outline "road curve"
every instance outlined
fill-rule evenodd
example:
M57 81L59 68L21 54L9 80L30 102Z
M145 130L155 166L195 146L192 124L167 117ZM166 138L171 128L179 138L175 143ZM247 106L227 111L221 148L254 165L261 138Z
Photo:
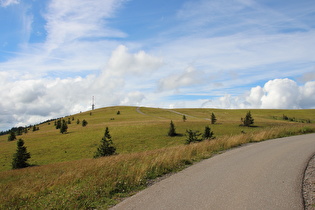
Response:
M308 161L315 152L315 134L309 134L307 135L297 136L271 140L252 144L230 150L196 164L157 183L116 205L112 209L193 209L283 209L287 210L292 209L296 210L304 208L302 194L302 184L304 171Z

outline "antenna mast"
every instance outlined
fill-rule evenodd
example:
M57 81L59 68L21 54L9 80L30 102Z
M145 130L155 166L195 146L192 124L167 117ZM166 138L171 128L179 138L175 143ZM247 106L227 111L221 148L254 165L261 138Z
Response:
M92 98L92 109L93 111L95 106L94 101L94 95Z

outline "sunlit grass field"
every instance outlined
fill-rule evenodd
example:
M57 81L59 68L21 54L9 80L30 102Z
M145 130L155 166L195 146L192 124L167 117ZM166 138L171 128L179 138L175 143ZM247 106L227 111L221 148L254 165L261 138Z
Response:
M315 131L315 110L250 110L255 122L253 127L245 127L240 125L248 110L196 109L169 109L126 107L108 107L65 117L66 121L69 117L72 123L68 125L68 134L62 134L54 127L54 121L38 125L40 129L34 132L30 130L28 133L16 137L23 139L28 150L31 154L30 164L38 166L19 170L11 170L12 156L16 148L16 141L7 142L8 135L0 136L0 179L0 209L15 208L55 209L98 208L106 208L116 202L116 198L127 195L146 186L148 180L167 173L179 170L195 161L210 157L217 152L237 146L241 144L274 138L307 133ZM110 134L119 154L111 157L91 159L104 134L105 127L109 127ZM184 145L186 138L185 134L186 129L199 130L201 133L208 124L211 128L217 139L189 145ZM170 120L174 122L178 136L174 137L167 136ZM216 115L217 121L215 125L211 125L209 120L212 112ZM85 128L76 124L77 119L89 121ZM294 118L296 122L281 119L283 115ZM301 120L309 120L313 123L302 123ZM184 123L182 113L187 119ZM121 115L116 115L119 110Z
M243 131L246 132L253 132L268 127L272 127L287 124L296 124L292 122L280 120L275 120L273 117L281 118L283 114L300 119L311 119L315 121L315 110L251 110L252 115L255 120L255 127L251 128L245 127L240 127L242 117L245 117L247 110L196 109L181 109L173 110L186 115L187 120L184 123L182 115L172 112L166 109L150 108L141 108L139 114L136 107L108 107L65 117L64 120L70 118L71 122L68 126L68 134L62 134L54 127L54 121L39 125L40 130L33 132L32 129L27 133L16 137L23 139L32 157L29 162L34 165L42 165L59 162L75 160L92 157L104 133L106 125L109 129L114 143L117 148L117 152L121 154L125 153L146 151L178 145L184 144L186 138L185 135L186 129L198 130L203 133L204 127L209 124L216 137L239 134ZM16 148L16 141L7 142L8 135L0 136L0 171L10 170L11 166L12 156ZM182 134L176 137L168 137L167 134L171 119L174 122L177 133ZM216 125L210 125L211 113L215 113L217 120ZM76 122L78 118L81 123L83 119L88 120L88 125L84 127ZM116 115L119 110L121 115Z

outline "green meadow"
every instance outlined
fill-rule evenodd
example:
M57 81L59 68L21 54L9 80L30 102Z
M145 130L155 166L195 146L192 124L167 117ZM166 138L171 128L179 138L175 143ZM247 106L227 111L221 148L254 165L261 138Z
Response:
M125 196L146 186L147 181L167 173L179 170L196 161L207 158L220 151L246 143L259 141L274 138L307 133L315 131L315 110L250 110L255 122L252 127L240 126L241 120L249 110L199 109L170 109L126 107L108 107L64 117L65 121L70 118L71 123L66 134L62 134L54 127L54 121L48 122L38 125L39 130L33 132L31 128L27 133L16 137L24 139L28 152L32 153L29 163L35 166L18 170L11 170L12 156L16 149L16 141L8 141L8 135L0 136L0 195L0 209L12 207L12 206L23 209L34 208L40 209L105 208L117 202L121 196ZM106 128L108 126L114 145L116 146L118 155L96 159L92 159ZM208 124L216 137L216 139L193 144L185 145L186 138L185 134L187 129L198 130L202 133ZM172 137L167 136L170 120L174 122L178 136ZM217 121L214 125L210 124L211 113L215 114ZM80 122L85 119L89 124L84 127L76 123L79 118ZM283 115L287 116L290 120L284 120ZM187 120L183 122L183 113Z

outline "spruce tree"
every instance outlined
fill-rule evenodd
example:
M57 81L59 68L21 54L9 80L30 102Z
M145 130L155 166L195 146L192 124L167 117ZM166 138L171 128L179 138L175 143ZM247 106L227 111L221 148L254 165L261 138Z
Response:
M168 133L169 134L167 135L172 137L178 135L176 133L175 126L173 122L174 121L171 121L170 126Z
M82 121L82 126L85 127L88 123L85 119Z
M58 119L57 123L56 124L56 129L60 129L62 124L61 123L61 119Z
M211 115L211 124L215 124L217 120L215 115L214 114L213 112Z
M29 152L28 154L26 147L24 145L24 141L21 139L20 138L17 142L17 148L16 152L13 156L12 167L12 169L16 169L28 167L30 165L27 162L28 159L32 157L31 156Z
M66 122L64 119L60 128L60 133L62 133L62 134L67 132L68 127Z
M203 139L210 139L214 138L213 135L215 133L212 132L210 127L208 126L206 126L205 129L203 136Z
M186 133L187 138L186 140L186 144L195 143L193 142L198 142L202 141L202 139L198 137L202 134L198 131L194 131L190 129L188 130L186 130L187 135Z
M252 125L253 123L254 125L254 120L251 115L251 114L250 110L246 115L244 119L243 120L243 124L244 126L248 126L248 127Z
M97 149L96 154L95 152L94 158L98 158L100 157L114 155L116 151L116 148L115 148L111 139L111 135L110 135L108 127L106 127L105 131L104 136L101 141L101 143Z
M8 141L12 141L16 139L16 135L14 131L11 130L9 136L8 137Z

